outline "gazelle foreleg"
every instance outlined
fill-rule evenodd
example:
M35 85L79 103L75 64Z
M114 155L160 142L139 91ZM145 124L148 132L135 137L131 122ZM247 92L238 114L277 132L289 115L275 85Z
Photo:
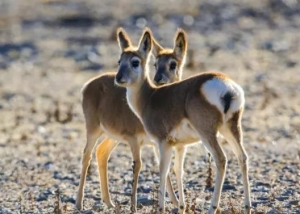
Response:
M108 175L107 170L108 160L112 151L118 144L119 143L109 138L105 138L98 146L96 150L96 155L98 166L98 168L100 179L101 192L102 198L105 204L110 208L115 206L110 197L108 182Z

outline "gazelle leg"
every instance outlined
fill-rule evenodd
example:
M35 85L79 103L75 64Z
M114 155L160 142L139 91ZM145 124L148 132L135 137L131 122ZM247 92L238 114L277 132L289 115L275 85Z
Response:
M251 213L251 205L250 188L248 174L248 159L247 154L243 146L243 136L242 129L239 118L240 117L239 113L236 113L233 117L228 123L226 128L222 130L222 134L226 139L232 148L238 160L242 175L244 190L244 212L248 214Z
M219 204L222 188L224 181L227 164L226 156L225 155L222 149L218 143L217 138L215 133L211 133L210 135L208 134L201 135L201 138L205 146L209 151L213 157L215 161L217 170L216 179L214 189L213 197L212 199L210 208L208 213L211 214L215 214L219 206Z
M184 172L183 167L184 163L185 153L186 152L185 147L175 147L175 163L174 167L177 180L179 195L179 213L181 214L185 213L185 200L183 186L183 176Z
M131 207L131 212L135 212L134 213L138 210L136 208L137 202L137 192L138 182L140 171L142 167L141 154L141 144L135 139L131 139L129 142L129 143L133 157L133 181L132 188Z
M108 186L108 179L107 166L110 155L113 150L118 144L118 143L113 140L106 137L98 146L96 150L96 156L98 164L98 169L99 173L101 190L102 198L104 202L108 207L108 208L115 207L114 203L111 200L109 191Z
M169 198L170 196L170 200L174 206L178 207L178 199L174 191L174 190L171 179L171 170L170 170L167 177L167 182L166 186L168 193ZM158 150L158 146L155 146L154 149L156 156L156 158L160 159L160 154Z
M82 160L82 169L80 179L79 187L77 195L76 204L77 209L79 210L83 209L82 208L84 193L84 189L86 178L88 168L90 164L90 161L92 157L91 155L94 147L97 141L97 140L101 135L100 131L96 132L92 132L92 133L87 132L87 142L84 149Z
M171 161L172 153L172 148L168 143L167 141L162 141L164 142L160 142L159 146L160 152L160 167L159 165L160 171L160 184L159 203L159 211L162 213L164 213L165 209L165 195L166 183L167 175L169 171Z

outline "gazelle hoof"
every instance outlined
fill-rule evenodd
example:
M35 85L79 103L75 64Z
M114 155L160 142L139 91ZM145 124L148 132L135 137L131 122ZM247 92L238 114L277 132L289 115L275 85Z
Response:
M79 211L82 210L82 203L77 202L79 203L77 203L76 201L76 207Z
M208 214L216 214L218 210L219 210L217 206L211 206L208 212Z
M245 214L251 214L251 206L246 205L244 211Z

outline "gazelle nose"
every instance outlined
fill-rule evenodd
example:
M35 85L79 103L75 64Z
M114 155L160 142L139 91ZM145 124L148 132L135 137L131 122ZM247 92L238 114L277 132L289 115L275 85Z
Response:
M116 76L116 81L120 83L123 77L123 75L119 72Z
M155 75L154 80L157 84L158 83L162 80L162 74L159 73Z

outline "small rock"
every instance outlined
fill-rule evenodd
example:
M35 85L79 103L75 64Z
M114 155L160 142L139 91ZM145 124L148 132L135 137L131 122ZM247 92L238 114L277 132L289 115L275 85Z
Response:
M49 198L44 194L41 194L40 196L36 198L36 201L40 202L41 201L45 201Z
M295 67L297 64L297 62L291 61L287 61L286 64L287 67Z
M152 189L151 187L147 185L143 185L142 187L141 185L141 189L143 193L149 193L153 190Z
M257 200L264 201L269 200L269 198L267 197L256 197Z
M228 190L236 190L235 186L231 185L223 185L222 191L223 189L223 191ZM209 187L211 188L206 188L207 191L213 192L214 191L214 187Z
M121 205L125 205L129 204L129 200L125 199L126 200L123 200L119 202Z
M223 189L222 187L223 191L226 190L236 190L235 186L231 185L223 185Z
M259 202L255 201L257 202L252 201L252 206L255 207L256 207L260 204L262 203L258 201Z
M256 181L255 186L262 186L266 187L270 187L272 186L268 183L262 182L257 182Z
M136 26L140 28L144 28L146 26L147 22L147 20L145 18L141 17L137 19L136 22Z
M90 197L97 201L100 201L101 199L102 198L96 195L93 195Z
M284 201L289 199L289 197L287 196L280 196L275 198L279 201Z
M292 189L288 189L281 195L286 196L290 196L294 194L294 191Z
M143 196L138 196L137 201L139 203L145 206L146 205L152 205L153 204L153 200L149 197L151 196L145 195L141 195Z
M62 202L75 204L76 202L76 200L72 197L63 197L62 200Z
M94 212L90 210L85 210L87 211L83 211L80 213L85 214L94 214Z
M300 202L299 200L293 200L289 202L291 205L295 205L299 206L300 205L299 201Z
M45 169L51 169L53 166L53 162L49 161L50 162L46 162L44 165Z
M103 209L102 206L97 205L93 205L93 206L92 210L98 213L102 213Z
M255 192L269 192L269 188L262 186L263 187L256 188L251 191Z
M272 209L270 210L265 214L278 214L278 210L276 209Z
M194 18L191 16L190 15L186 15L185 17L184 15L183 22L184 24L188 26L192 26L194 23Z

